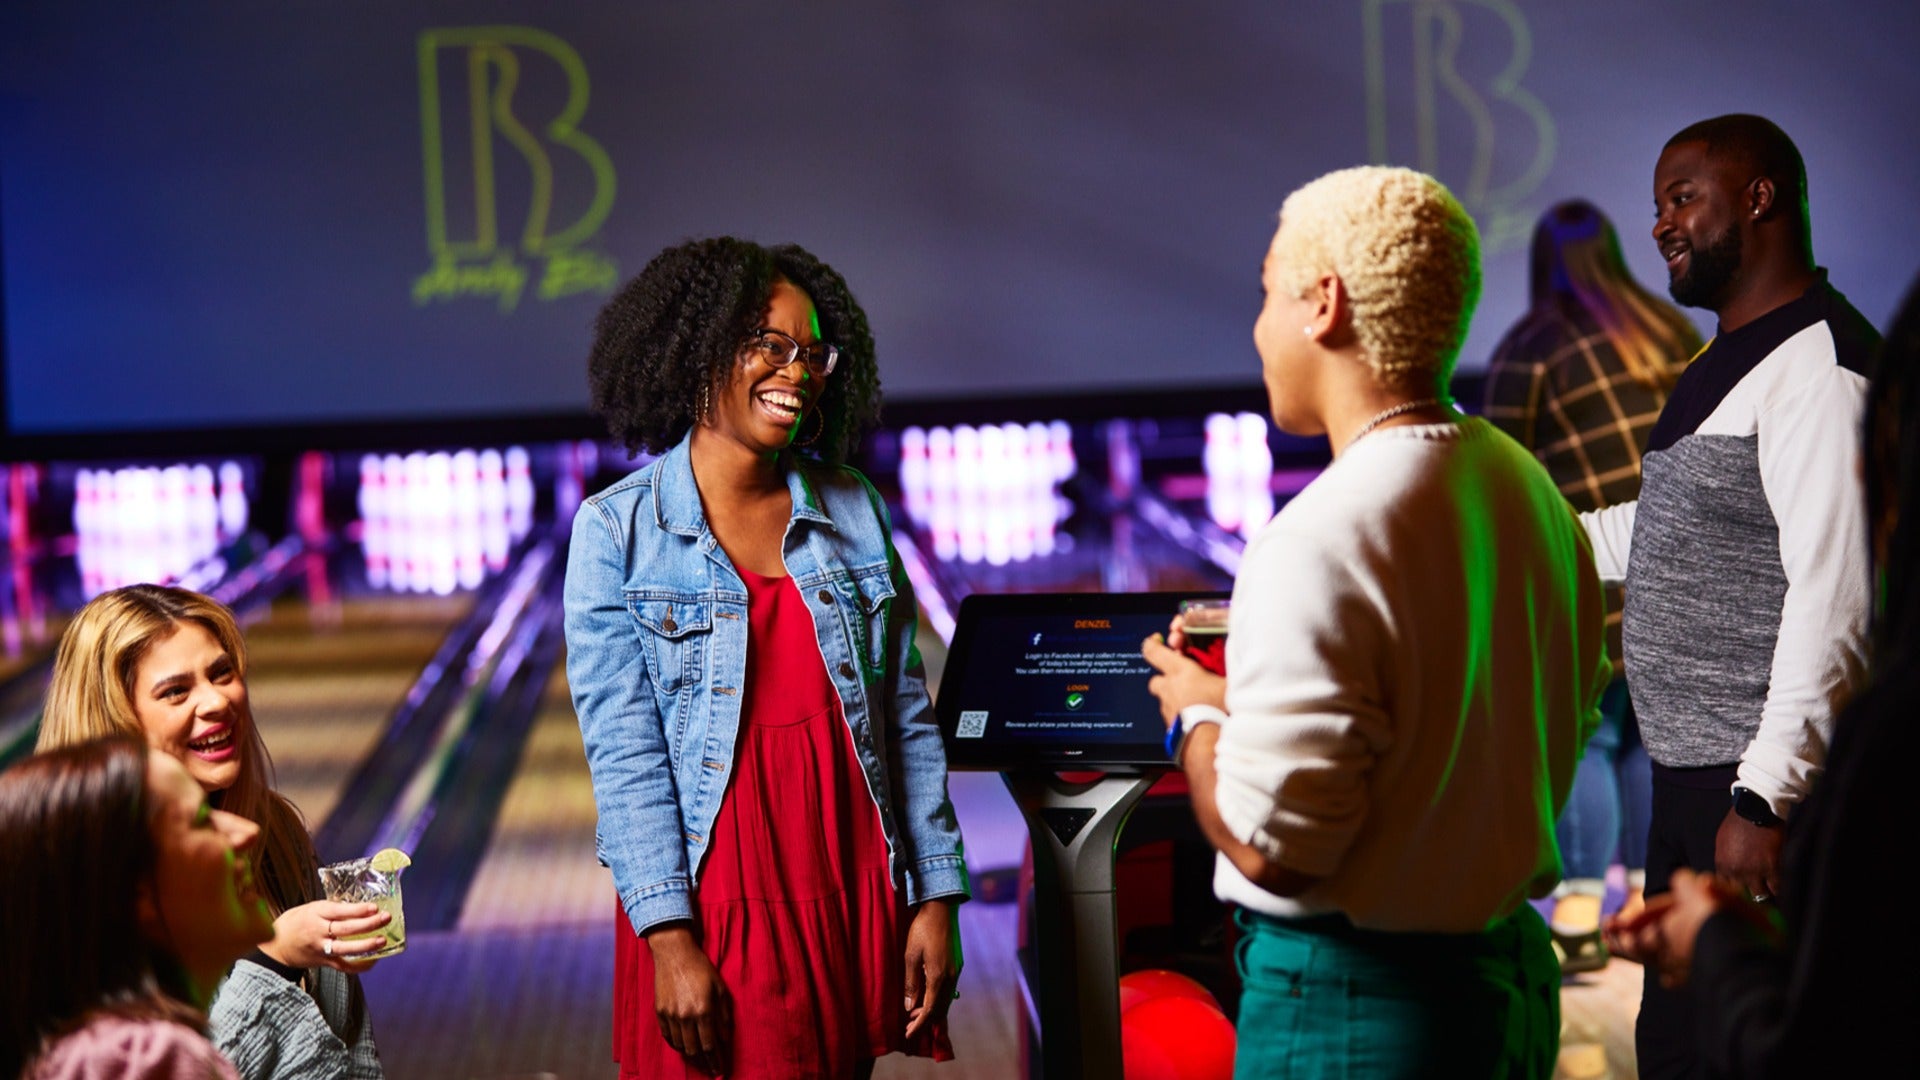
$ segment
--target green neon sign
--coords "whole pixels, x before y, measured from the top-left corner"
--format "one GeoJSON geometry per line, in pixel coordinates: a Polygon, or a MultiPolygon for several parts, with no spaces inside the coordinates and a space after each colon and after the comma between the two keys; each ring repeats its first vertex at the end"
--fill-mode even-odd
{"type": "Polygon", "coordinates": [[[617,187],[613,163],[602,146],[578,127],[589,103],[589,78],[578,52],[552,33],[522,25],[428,29],[419,35],[418,51],[426,239],[433,267],[414,280],[412,292],[415,305],[473,297],[495,298],[502,312],[514,311],[537,270],[536,298],[547,302],[582,293],[609,294],[618,282],[617,266],[610,258],[588,247],[611,212],[617,187]],[[557,114],[532,129],[515,110],[515,96],[522,83],[522,54],[543,56],[557,63],[566,80],[566,101],[557,114]],[[531,180],[523,227],[512,244],[502,244],[495,158],[496,141],[523,158],[531,180]],[[571,153],[586,165],[593,187],[590,203],[578,219],[556,229],[552,220],[555,152],[571,153]],[[461,64],[466,86],[465,117],[471,140],[470,160],[459,164],[447,162],[442,92],[442,59],[461,64]],[[456,240],[451,235],[447,209],[449,174],[464,164],[471,185],[474,216],[468,238],[456,240]]]}

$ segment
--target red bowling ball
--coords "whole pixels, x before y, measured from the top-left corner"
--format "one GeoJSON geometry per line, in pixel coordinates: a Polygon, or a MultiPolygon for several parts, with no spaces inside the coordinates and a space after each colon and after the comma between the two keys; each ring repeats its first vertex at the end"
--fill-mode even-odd
{"type": "Polygon", "coordinates": [[[1134,1006],[1153,1000],[1172,997],[1193,999],[1206,1003],[1214,1012],[1222,1012],[1219,1002],[1205,986],[1188,976],[1167,969],[1147,969],[1124,974],[1119,980],[1120,1010],[1123,1016],[1134,1006]]]}
{"type": "Polygon", "coordinates": [[[1210,1001],[1188,996],[1166,996],[1138,1002],[1123,1011],[1121,1027],[1125,1080],[1229,1080],[1232,1075],[1237,1037],[1233,1025],[1210,1001]]]}

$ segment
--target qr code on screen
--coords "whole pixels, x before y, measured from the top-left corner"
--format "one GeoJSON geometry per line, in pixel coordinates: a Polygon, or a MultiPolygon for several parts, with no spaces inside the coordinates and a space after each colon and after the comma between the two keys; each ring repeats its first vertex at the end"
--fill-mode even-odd
{"type": "Polygon", "coordinates": [[[982,738],[985,733],[989,713],[985,709],[960,712],[956,733],[957,738],[982,738]]]}

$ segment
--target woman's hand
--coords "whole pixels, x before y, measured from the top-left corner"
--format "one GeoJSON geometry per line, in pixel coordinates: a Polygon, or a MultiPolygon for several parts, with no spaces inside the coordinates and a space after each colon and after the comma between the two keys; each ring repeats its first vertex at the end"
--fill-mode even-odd
{"type": "Polygon", "coordinates": [[[1142,656],[1159,673],[1149,680],[1148,689],[1159,701],[1164,722],[1171,727],[1181,710],[1192,704],[1208,704],[1225,710],[1225,677],[1211,673],[1183,652],[1186,637],[1181,619],[1176,616],[1164,641],[1160,635],[1149,636],[1142,644],[1142,656]]]}
{"type": "Polygon", "coordinates": [[[963,965],[962,947],[957,919],[957,906],[945,900],[936,899],[923,902],[915,911],[907,933],[905,985],[908,1020],[905,1035],[910,1040],[944,1019],[953,998],[957,993],[956,984],[963,965]]]}
{"type": "Polygon", "coordinates": [[[706,1073],[717,1076],[726,1073],[733,1028],[732,999],[711,962],[698,945],[688,925],[680,922],[652,930],[645,935],[655,968],[655,1009],[663,1037],[668,1045],[706,1073]]]}
{"type": "Polygon", "coordinates": [[[273,939],[260,948],[271,959],[287,966],[297,968],[329,967],[348,973],[359,973],[370,969],[376,961],[360,959],[364,954],[379,950],[388,943],[382,935],[355,939],[356,935],[373,933],[391,922],[391,915],[371,903],[349,903],[319,900],[288,909],[275,920],[273,939]]]}

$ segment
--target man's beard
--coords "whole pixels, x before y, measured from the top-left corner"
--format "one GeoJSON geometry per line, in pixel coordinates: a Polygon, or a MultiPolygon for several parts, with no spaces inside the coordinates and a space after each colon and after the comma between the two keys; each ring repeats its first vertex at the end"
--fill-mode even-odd
{"type": "Polygon", "coordinates": [[[1738,228],[1728,228],[1719,236],[1710,240],[1706,246],[1690,250],[1686,272],[1670,279],[1669,291],[1673,299],[1681,305],[1713,310],[1717,309],[1740,266],[1743,254],[1742,236],[1738,228]]]}

